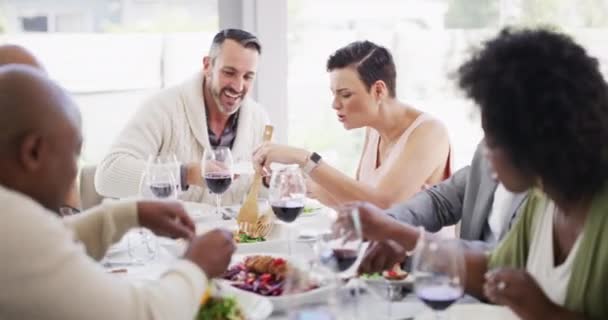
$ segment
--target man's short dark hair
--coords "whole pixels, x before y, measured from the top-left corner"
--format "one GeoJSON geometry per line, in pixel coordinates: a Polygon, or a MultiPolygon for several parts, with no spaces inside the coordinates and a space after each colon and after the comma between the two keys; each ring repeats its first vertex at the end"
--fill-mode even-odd
{"type": "Polygon", "coordinates": [[[458,69],[459,85],[469,97],[473,99],[481,109],[483,127],[486,134],[491,137],[495,145],[505,150],[515,165],[525,173],[540,177],[544,186],[557,191],[564,199],[575,200],[594,194],[600,190],[608,180],[608,86],[600,71],[597,59],[588,55],[585,49],[566,35],[543,29],[505,29],[496,37],[486,42],[483,47],[458,69]]]}
{"type": "Polygon", "coordinates": [[[357,41],[339,49],[328,58],[327,65],[327,71],[331,72],[336,69],[341,69],[352,66],[354,67],[368,91],[376,81],[381,80],[386,84],[389,92],[389,96],[394,98],[396,95],[396,69],[393,58],[389,51],[385,48],[369,41],[357,41]]]}
{"type": "Polygon", "coordinates": [[[235,41],[241,45],[245,48],[257,50],[258,54],[261,54],[262,48],[259,40],[256,36],[249,32],[239,29],[224,29],[219,32],[214,36],[210,50],[209,54],[212,58],[216,57],[222,44],[228,39],[235,41]]]}

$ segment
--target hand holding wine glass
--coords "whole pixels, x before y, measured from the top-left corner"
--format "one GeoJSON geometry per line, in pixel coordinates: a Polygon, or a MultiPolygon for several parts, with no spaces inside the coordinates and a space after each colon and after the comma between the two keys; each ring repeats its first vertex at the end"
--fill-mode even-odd
{"type": "Polygon", "coordinates": [[[138,219],[140,226],[147,228],[157,235],[172,238],[178,238],[191,239],[195,233],[195,224],[186,212],[184,208],[179,202],[157,201],[144,201],[137,202],[138,219]]]}
{"type": "Polygon", "coordinates": [[[338,273],[347,271],[353,266],[357,259],[361,250],[362,242],[361,224],[359,216],[359,208],[357,204],[350,204],[342,206],[338,210],[338,214],[329,231],[320,236],[317,251],[321,263],[331,268],[338,273]]]}

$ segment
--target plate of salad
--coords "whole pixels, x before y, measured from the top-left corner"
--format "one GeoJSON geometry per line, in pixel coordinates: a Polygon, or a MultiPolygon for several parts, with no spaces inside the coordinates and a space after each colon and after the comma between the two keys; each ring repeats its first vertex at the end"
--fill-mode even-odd
{"type": "Polygon", "coordinates": [[[273,310],[272,303],[266,298],[245,292],[227,291],[227,285],[214,281],[215,285],[215,289],[208,289],[201,299],[201,305],[197,314],[194,320],[260,320],[268,318],[273,310]]]}

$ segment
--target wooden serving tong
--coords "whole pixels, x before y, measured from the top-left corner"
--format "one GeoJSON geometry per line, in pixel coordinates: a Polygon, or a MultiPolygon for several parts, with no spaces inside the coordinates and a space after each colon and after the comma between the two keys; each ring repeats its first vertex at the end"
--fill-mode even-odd
{"type": "MultiPolygon", "coordinates": [[[[259,215],[258,198],[259,190],[261,185],[262,179],[260,172],[256,172],[254,176],[253,182],[246,199],[239,211],[237,218],[237,220],[239,231],[243,232],[251,236],[258,233],[258,229],[257,224],[259,215]]],[[[271,140],[273,132],[273,126],[267,125],[264,130],[263,141],[267,142],[271,140]]]]}

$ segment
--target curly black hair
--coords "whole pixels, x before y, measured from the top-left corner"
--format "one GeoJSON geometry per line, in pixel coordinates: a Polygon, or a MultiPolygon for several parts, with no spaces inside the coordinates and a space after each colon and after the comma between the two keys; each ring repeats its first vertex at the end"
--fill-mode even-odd
{"type": "Polygon", "coordinates": [[[597,59],[588,55],[585,49],[567,35],[544,29],[515,29],[505,28],[496,37],[486,42],[483,47],[458,69],[458,84],[481,109],[482,123],[486,135],[509,154],[515,166],[527,174],[540,177],[544,185],[554,190],[565,200],[579,200],[599,192],[608,178],[608,86],[600,71],[597,59]]]}
{"type": "Polygon", "coordinates": [[[386,48],[369,41],[357,41],[339,49],[330,56],[327,62],[327,71],[330,72],[334,70],[354,66],[360,78],[368,91],[376,81],[381,80],[385,83],[388,89],[390,97],[394,98],[396,95],[396,67],[392,55],[386,48]]]}

